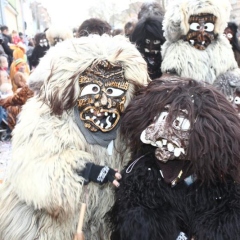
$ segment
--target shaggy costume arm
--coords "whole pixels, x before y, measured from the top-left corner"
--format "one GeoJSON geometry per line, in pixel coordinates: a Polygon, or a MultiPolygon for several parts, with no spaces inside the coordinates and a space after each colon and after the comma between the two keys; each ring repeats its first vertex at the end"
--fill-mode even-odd
{"type": "Polygon", "coordinates": [[[140,159],[129,174],[127,173],[125,168],[122,173],[123,178],[118,189],[116,191],[116,201],[108,215],[108,219],[112,229],[112,240],[167,240],[176,240],[180,232],[177,226],[177,218],[171,208],[167,199],[167,190],[162,183],[159,170],[156,164],[153,160],[154,156],[148,156],[144,159],[140,159]]]}
{"type": "Polygon", "coordinates": [[[20,200],[25,201],[28,205],[33,205],[35,209],[43,209],[55,216],[60,211],[75,211],[76,202],[80,202],[80,198],[83,186],[84,179],[76,173],[83,170],[87,162],[94,160],[92,155],[85,151],[85,144],[81,137],[79,130],[71,117],[67,113],[61,118],[46,114],[48,107],[36,102],[33,97],[26,106],[24,104],[20,117],[19,122],[15,128],[12,147],[13,149],[13,155],[11,163],[11,170],[7,179],[11,182],[15,192],[18,196],[20,200]],[[45,115],[41,115],[43,111],[45,115]]]}
{"type": "Polygon", "coordinates": [[[19,92],[14,94],[14,95],[9,97],[5,99],[0,101],[0,105],[1,105],[5,108],[9,107],[10,106],[20,106],[26,103],[27,99],[33,96],[33,92],[26,86],[27,87],[23,87],[19,92]]]}

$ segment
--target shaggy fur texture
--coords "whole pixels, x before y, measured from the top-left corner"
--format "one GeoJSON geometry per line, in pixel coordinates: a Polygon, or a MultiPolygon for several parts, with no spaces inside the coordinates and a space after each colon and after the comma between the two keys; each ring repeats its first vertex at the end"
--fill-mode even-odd
{"type": "Polygon", "coordinates": [[[87,143],[85,138],[77,126],[73,110],[80,92],[79,83],[79,78],[82,72],[95,61],[106,60],[112,63],[119,62],[123,64],[125,78],[129,81],[129,88],[126,94],[126,107],[133,96],[138,85],[147,84],[148,78],[146,64],[135,47],[124,38],[119,36],[113,38],[108,36],[96,36],[92,37],[68,40],[51,48],[37,67],[36,83],[43,82],[41,89],[38,95],[29,100],[23,107],[19,121],[13,133],[13,149],[11,165],[6,179],[0,190],[0,240],[31,240],[35,239],[42,240],[62,240],[73,239],[73,235],[76,231],[80,207],[80,202],[87,202],[87,212],[85,218],[83,231],[87,240],[108,240],[108,232],[103,217],[113,202],[112,184],[100,185],[93,183],[83,186],[83,179],[75,171],[82,171],[88,161],[101,165],[107,165],[115,169],[121,169],[121,158],[128,159],[128,152],[125,145],[121,142],[118,135],[114,142],[114,147],[112,155],[108,154],[107,149],[98,145],[92,145],[87,143]]]}
{"type": "Polygon", "coordinates": [[[233,54],[231,50],[231,46],[228,41],[223,35],[223,33],[230,15],[230,4],[228,0],[219,1],[217,0],[180,0],[169,6],[166,12],[163,23],[163,28],[165,33],[166,41],[162,48],[162,53],[163,61],[161,66],[162,72],[168,72],[168,71],[177,73],[180,77],[187,77],[195,79],[199,81],[204,81],[212,84],[215,80],[220,75],[237,68],[238,67],[233,54]],[[196,49],[188,42],[181,39],[189,30],[189,24],[188,22],[190,15],[200,13],[213,13],[217,18],[215,26],[214,33],[218,34],[216,40],[211,43],[205,50],[200,50],[196,49]]]}
{"type": "Polygon", "coordinates": [[[186,35],[189,30],[189,25],[188,21],[190,16],[195,14],[204,13],[209,13],[215,15],[217,18],[215,25],[214,34],[222,34],[227,25],[228,20],[229,21],[231,6],[229,0],[220,0],[222,1],[214,0],[180,0],[178,1],[174,1],[168,5],[164,19],[164,28],[166,39],[171,42],[175,42],[179,40],[182,35],[186,35]]]}
{"type": "Polygon", "coordinates": [[[39,33],[35,35],[35,46],[33,50],[32,54],[30,58],[30,62],[31,66],[35,67],[39,64],[40,58],[41,58],[45,55],[49,48],[49,44],[48,46],[40,46],[39,44],[41,39],[45,39],[46,38],[46,34],[44,33],[39,33]]]}
{"type": "Polygon", "coordinates": [[[100,19],[96,18],[92,18],[85,20],[80,26],[78,30],[77,37],[87,36],[91,34],[97,34],[101,36],[101,35],[106,34],[111,34],[111,27],[109,23],[100,19]]]}
{"type": "Polygon", "coordinates": [[[231,29],[233,33],[233,37],[231,43],[235,58],[237,62],[239,67],[240,67],[240,45],[237,34],[238,32],[238,28],[237,24],[233,22],[229,22],[227,26],[227,28],[231,29]]]}
{"type": "Polygon", "coordinates": [[[61,26],[51,26],[46,32],[46,38],[48,39],[50,46],[54,46],[59,42],[64,41],[64,40],[73,38],[73,33],[70,28],[61,26]]]}
{"type": "Polygon", "coordinates": [[[116,202],[108,215],[110,224],[112,228],[112,240],[176,240],[180,232],[184,232],[189,239],[206,240],[215,240],[240,239],[240,187],[239,183],[240,159],[239,155],[240,143],[240,126],[239,119],[233,108],[224,96],[211,87],[205,87],[193,80],[166,82],[155,80],[134,99],[125,111],[121,127],[123,135],[129,142],[133,160],[143,156],[133,167],[131,171],[126,172],[127,167],[122,172],[123,177],[120,187],[116,192],[116,202]],[[188,186],[183,179],[173,187],[165,181],[160,171],[171,164],[173,160],[160,165],[155,156],[155,147],[143,144],[140,140],[140,134],[153,120],[156,115],[163,111],[165,105],[170,105],[170,111],[166,121],[170,126],[180,109],[187,109],[191,127],[189,145],[185,161],[175,159],[176,164],[187,164],[196,180],[188,186]]]}

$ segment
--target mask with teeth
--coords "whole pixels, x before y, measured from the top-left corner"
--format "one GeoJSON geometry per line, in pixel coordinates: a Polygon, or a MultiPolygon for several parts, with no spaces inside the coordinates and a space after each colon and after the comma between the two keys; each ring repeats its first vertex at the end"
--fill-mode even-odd
{"type": "Polygon", "coordinates": [[[108,132],[112,130],[117,124],[123,111],[126,98],[125,95],[128,89],[129,83],[124,77],[124,70],[121,64],[119,63],[112,64],[106,60],[103,60],[97,63],[94,63],[83,72],[80,77],[79,81],[81,93],[78,99],[78,107],[80,114],[80,119],[84,122],[84,126],[89,130],[93,132],[101,131],[102,132],[108,132]]]}
{"type": "Polygon", "coordinates": [[[178,159],[185,159],[185,154],[188,143],[190,131],[190,122],[187,118],[187,110],[181,110],[178,116],[174,118],[171,125],[167,122],[169,106],[165,106],[165,111],[161,112],[159,116],[155,117],[154,122],[145,129],[142,133],[140,138],[142,142],[146,144],[150,144],[156,148],[155,153],[156,158],[161,161],[166,162],[169,160],[178,159]]]}
{"type": "Polygon", "coordinates": [[[205,50],[211,43],[211,42],[215,40],[216,36],[214,33],[216,18],[217,17],[212,14],[203,13],[201,14],[195,15],[191,15],[189,19],[189,24],[190,28],[189,31],[186,36],[185,40],[189,42],[191,45],[197,49],[201,50],[205,50]]]}
{"type": "Polygon", "coordinates": [[[145,43],[140,51],[141,52],[143,57],[147,63],[148,67],[148,71],[151,78],[153,79],[157,77],[159,77],[160,72],[161,58],[161,51],[160,53],[161,45],[161,41],[156,39],[145,39],[145,43]]]}

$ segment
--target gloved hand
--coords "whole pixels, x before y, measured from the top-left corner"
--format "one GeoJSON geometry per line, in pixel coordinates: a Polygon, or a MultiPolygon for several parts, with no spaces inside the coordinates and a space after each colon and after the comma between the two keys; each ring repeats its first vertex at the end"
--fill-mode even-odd
{"type": "Polygon", "coordinates": [[[114,169],[107,167],[109,166],[104,166],[96,165],[92,163],[87,163],[85,168],[83,171],[79,172],[76,172],[80,175],[85,179],[85,184],[88,184],[90,181],[95,182],[101,185],[108,182],[112,182],[117,188],[120,185],[116,179],[121,179],[121,174],[114,170],[114,169]]]}

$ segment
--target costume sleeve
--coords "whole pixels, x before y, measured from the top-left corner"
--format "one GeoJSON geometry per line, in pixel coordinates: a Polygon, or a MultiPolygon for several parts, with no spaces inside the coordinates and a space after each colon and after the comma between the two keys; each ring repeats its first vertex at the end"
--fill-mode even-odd
{"type": "Polygon", "coordinates": [[[32,91],[27,87],[23,87],[20,91],[14,94],[14,95],[9,97],[5,99],[3,105],[1,105],[5,108],[9,107],[10,106],[17,106],[21,105],[20,106],[26,103],[26,102],[29,97],[29,91],[32,91]]]}
{"type": "Polygon", "coordinates": [[[160,182],[160,174],[158,169],[152,160],[145,158],[136,163],[131,172],[125,173],[130,169],[124,169],[122,173],[123,177],[119,188],[116,192],[116,200],[111,210],[108,214],[108,221],[112,230],[112,240],[159,240],[165,240],[167,239],[176,240],[180,232],[177,228],[176,223],[176,218],[169,207],[167,202],[163,200],[166,190],[160,182]]]}
{"type": "Polygon", "coordinates": [[[67,116],[60,118],[56,116],[40,116],[42,112],[48,107],[44,105],[35,103],[34,98],[29,101],[28,106],[24,105],[22,111],[25,114],[20,114],[19,121],[14,130],[14,134],[12,146],[11,172],[10,170],[5,183],[10,182],[14,192],[16,193],[19,199],[34,207],[34,209],[42,209],[55,217],[60,211],[76,211],[76,202],[80,202],[84,179],[76,173],[84,168],[87,162],[93,162],[94,158],[90,153],[86,152],[84,142],[79,140],[79,130],[73,120],[67,116]],[[38,113],[39,117],[35,117],[38,113]]]}

